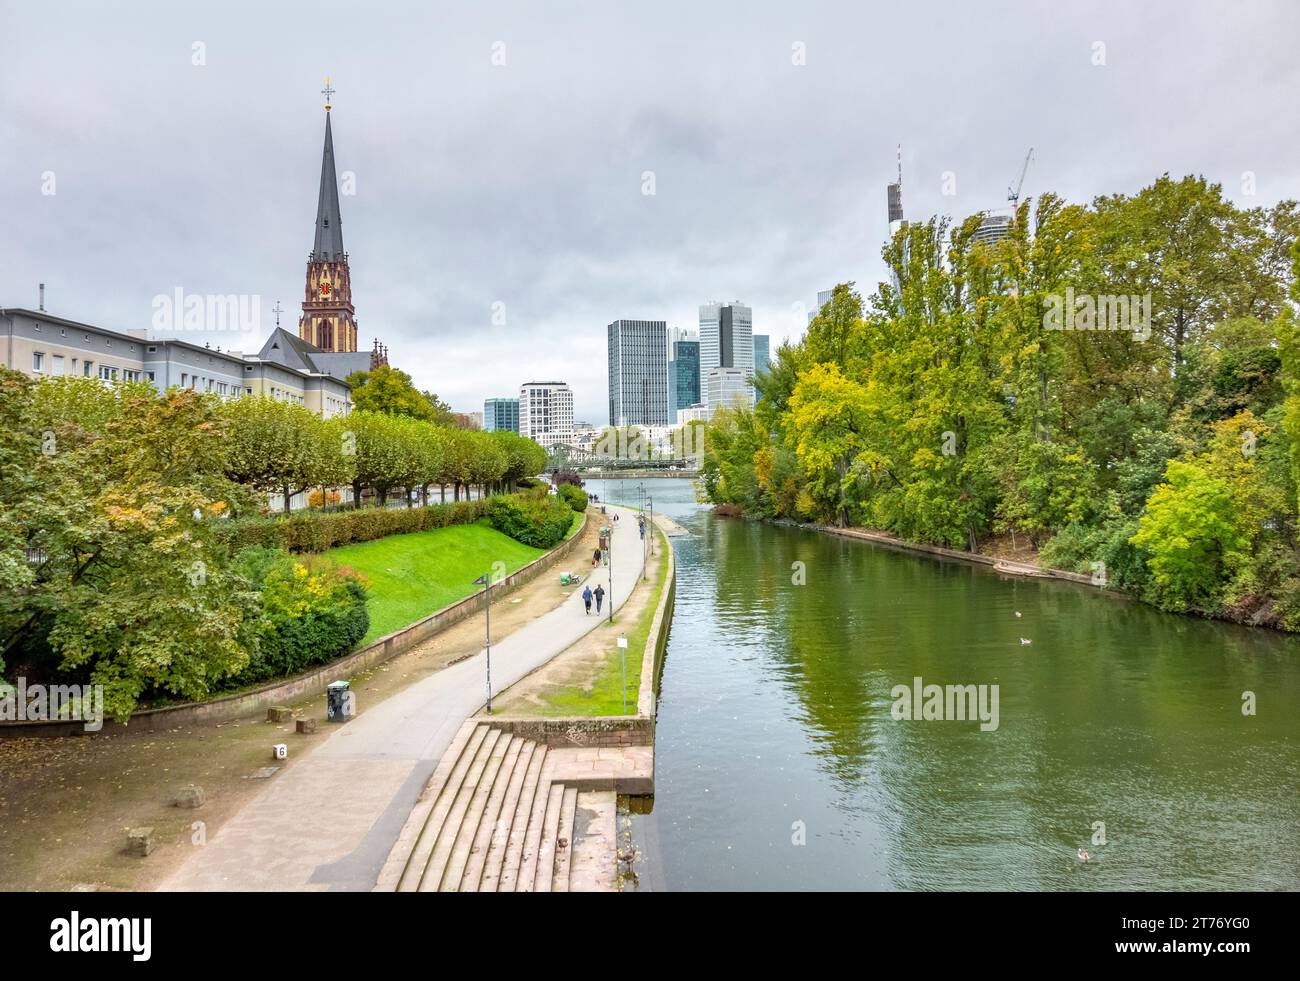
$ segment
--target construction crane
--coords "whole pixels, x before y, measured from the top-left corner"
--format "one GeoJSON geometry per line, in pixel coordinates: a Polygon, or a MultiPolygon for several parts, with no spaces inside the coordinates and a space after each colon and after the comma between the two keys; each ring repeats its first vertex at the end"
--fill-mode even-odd
{"type": "Polygon", "coordinates": [[[1019,178],[1013,186],[1009,185],[1008,190],[1007,198],[1012,204],[1013,211],[1018,205],[1024,180],[1034,151],[1032,146],[1026,155],[1019,178]]]}

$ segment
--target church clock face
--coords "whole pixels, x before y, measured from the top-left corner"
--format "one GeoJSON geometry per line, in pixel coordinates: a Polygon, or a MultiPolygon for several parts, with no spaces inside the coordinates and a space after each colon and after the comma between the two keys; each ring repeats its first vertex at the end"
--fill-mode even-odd
{"type": "Polygon", "coordinates": [[[327,297],[330,295],[332,287],[328,280],[323,280],[319,286],[319,292],[322,297],[327,297]]]}

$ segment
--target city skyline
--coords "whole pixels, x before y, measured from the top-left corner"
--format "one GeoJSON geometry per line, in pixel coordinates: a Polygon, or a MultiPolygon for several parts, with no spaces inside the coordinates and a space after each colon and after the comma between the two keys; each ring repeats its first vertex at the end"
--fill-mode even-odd
{"type": "MultiPolygon", "coordinates": [[[[651,9],[587,2],[177,3],[2,5],[0,13],[0,560],[0,893],[11,893],[14,964],[65,953],[184,970],[212,933],[198,908],[248,910],[208,945],[243,953],[318,933],[322,901],[400,947],[421,941],[428,925],[373,899],[380,893],[822,895],[863,905],[877,927],[919,926],[906,892],[949,904],[944,947],[1032,965],[1065,943],[1108,964],[1126,954],[1241,955],[1281,948],[1274,896],[1300,889],[1295,708],[1300,705],[1300,139],[1289,121],[1300,81],[1298,0],[1096,0],[890,5],[667,0],[651,9]]],[[[357,942],[340,936],[318,955],[345,965],[357,942]]],[[[886,958],[911,967],[927,947],[886,958]]]]}
{"type": "Polygon", "coordinates": [[[455,407],[476,406],[495,393],[493,377],[564,377],[574,388],[578,418],[602,419],[604,364],[578,352],[602,345],[604,326],[619,316],[664,319],[670,328],[691,326],[701,297],[744,296],[773,348],[805,331],[810,298],[830,284],[851,279],[868,295],[885,273],[878,255],[888,233],[883,187],[895,179],[900,142],[908,219],[1001,207],[1029,146],[1037,148],[1023,190],[1027,198],[1050,190],[1081,204],[1097,194],[1134,191],[1161,174],[1203,174],[1241,204],[1265,206],[1300,193],[1300,139],[1288,130],[1263,135],[1299,76],[1282,51],[1298,23],[1295,8],[1268,3],[1236,18],[1215,18],[1211,4],[1184,3],[1133,10],[1121,4],[1048,12],[1021,5],[996,17],[954,6],[944,15],[900,9],[791,12],[749,4],[739,33],[730,10],[674,6],[629,38],[616,21],[591,20],[573,41],[574,12],[542,13],[512,3],[498,15],[461,9],[408,10],[400,36],[390,18],[364,19],[347,32],[331,31],[330,4],[306,22],[291,11],[262,10],[263,29],[252,33],[216,16],[194,20],[159,4],[128,25],[93,4],[74,10],[57,37],[45,37],[36,11],[6,10],[0,60],[7,109],[0,130],[10,161],[0,206],[25,239],[5,245],[0,303],[33,308],[42,281],[51,314],[123,330],[147,325],[152,297],[174,291],[260,296],[262,325],[253,337],[201,333],[194,340],[255,351],[274,329],[273,305],[295,310],[315,212],[323,78],[333,77],[333,134],[342,192],[362,350],[381,335],[396,365],[455,407]],[[946,82],[906,70],[914,52],[885,48],[870,62],[859,58],[863,33],[926,38],[931,57],[968,81],[957,101],[946,82]],[[1177,67],[1208,35],[1217,45],[1190,87],[1177,67]],[[1024,53],[996,77],[979,69],[990,46],[1024,53]],[[1025,124],[991,131],[965,109],[977,103],[1025,124]],[[1133,91],[1162,108],[1160,128],[1131,111],[1133,91]],[[487,366],[475,351],[495,331],[501,356],[487,366]],[[1202,139],[1206,118],[1223,120],[1217,140],[1202,139]],[[667,59],[680,66],[670,79],[653,69],[667,59]],[[1093,64],[1096,41],[1106,43],[1105,64],[1093,64]],[[39,53],[19,39],[39,35],[46,46],[39,53]],[[1254,195],[1243,191],[1243,173],[1256,175],[1254,195]],[[953,174],[957,193],[944,195],[944,174],[953,174]],[[42,194],[49,173],[57,193],[42,194]]]}

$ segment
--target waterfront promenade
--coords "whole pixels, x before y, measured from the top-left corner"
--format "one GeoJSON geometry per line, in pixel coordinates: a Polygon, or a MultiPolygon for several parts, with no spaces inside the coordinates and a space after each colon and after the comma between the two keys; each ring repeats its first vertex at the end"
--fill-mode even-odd
{"type": "MultiPolygon", "coordinates": [[[[307,757],[279,775],[160,886],[166,890],[366,890],[372,888],[414,804],[464,721],[485,704],[485,656],[483,651],[435,673],[373,707],[359,706],[359,715],[337,729],[307,757]]],[[[562,605],[493,644],[491,662],[494,691],[500,692],[571,645],[601,622],[585,612],[577,590],[562,605]]],[[[617,611],[641,577],[643,553],[633,510],[611,508],[622,516],[614,531],[613,594],[617,611]]],[[[589,569],[590,557],[574,556],[573,567],[589,569]]],[[[602,569],[592,581],[609,587],[608,572],[602,569]]],[[[592,520],[609,520],[596,513],[592,520]]]]}

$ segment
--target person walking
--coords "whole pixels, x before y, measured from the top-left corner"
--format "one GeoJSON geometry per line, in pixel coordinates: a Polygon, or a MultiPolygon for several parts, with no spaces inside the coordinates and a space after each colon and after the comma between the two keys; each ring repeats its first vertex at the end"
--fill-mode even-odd
{"type": "Polygon", "coordinates": [[[602,557],[602,552],[600,547],[598,547],[594,550],[592,566],[594,567],[600,565],[602,557]]]}
{"type": "Polygon", "coordinates": [[[601,611],[601,607],[605,592],[602,586],[598,584],[594,592],[594,596],[597,614],[599,615],[601,611]]]}
{"type": "Polygon", "coordinates": [[[593,594],[589,585],[584,588],[582,595],[586,614],[590,615],[592,606],[593,594]]]}

